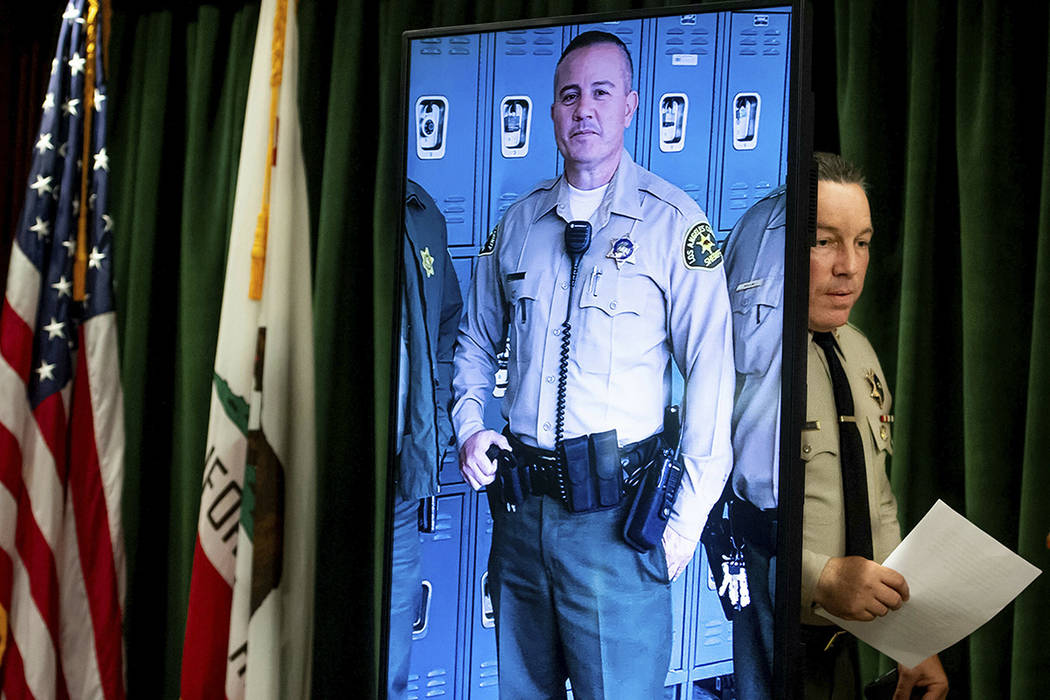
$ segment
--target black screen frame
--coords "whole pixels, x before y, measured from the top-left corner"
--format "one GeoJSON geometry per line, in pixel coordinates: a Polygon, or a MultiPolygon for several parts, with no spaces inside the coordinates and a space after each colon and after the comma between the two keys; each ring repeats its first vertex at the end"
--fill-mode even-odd
{"type": "MultiPolygon", "coordinates": [[[[397,167],[399,232],[405,230],[405,201],[410,143],[407,137],[411,102],[409,85],[412,41],[425,38],[690,14],[790,7],[792,14],[789,65],[787,156],[786,178],[788,227],[785,242],[784,321],[781,347],[782,355],[779,495],[778,504],[776,597],[774,637],[774,695],[778,698],[802,697],[801,675],[800,610],[802,535],[804,492],[804,463],[801,458],[801,433],[805,418],[808,309],[809,249],[814,236],[816,208],[816,178],[812,168],[812,154],[814,114],[811,75],[813,17],[810,0],[718,0],[710,3],[654,8],[643,8],[411,30],[402,33],[397,167]]],[[[398,390],[404,234],[396,236],[394,321],[390,339],[391,365],[387,465],[382,599],[379,665],[379,697],[385,697],[388,665],[392,546],[391,528],[396,489],[392,476],[397,470],[396,438],[398,390]]]]}

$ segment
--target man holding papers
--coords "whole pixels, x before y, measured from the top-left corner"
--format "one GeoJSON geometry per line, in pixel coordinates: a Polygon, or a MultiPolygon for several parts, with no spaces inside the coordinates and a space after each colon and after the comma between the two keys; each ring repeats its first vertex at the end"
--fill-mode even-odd
{"type": "MultiPolygon", "coordinates": [[[[888,383],[867,337],[848,322],[849,312],[862,291],[873,230],[861,171],[837,156],[819,153],[814,156],[818,174],[817,231],[810,259],[808,374],[807,414],[802,437],[802,457],[806,464],[802,575],[802,637],[805,650],[805,698],[852,698],[861,697],[855,639],[813,612],[818,606],[843,619],[869,621],[901,607],[908,599],[908,584],[900,574],[879,564],[901,541],[896,505],[885,470],[886,455],[892,452],[892,412],[888,383]]],[[[913,668],[899,668],[900,678],[894,697],[908,698],[913,688],[925,690],[924,698],[943,698],[947,693],[947,678],[936,655],[913,668]]]]}

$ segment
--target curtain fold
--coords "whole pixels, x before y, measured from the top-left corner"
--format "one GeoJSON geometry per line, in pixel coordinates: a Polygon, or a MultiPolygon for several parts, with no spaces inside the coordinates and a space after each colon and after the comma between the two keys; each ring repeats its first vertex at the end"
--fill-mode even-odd
{"type": "Polygon", "coordinates": [[[127,603],[128,690],[131,695],[153,696],[161,686],[166,697],[177,697],[182,644],[198,512],[213,362],[241,132],[258,7],[249,3],[241,7],[138,8],[115,12],[110,53],[112,72],[109,97],[117,106],[111,138],[117,279],[116,289],[128,436],[124,510],[130,581],[127,603]]]}

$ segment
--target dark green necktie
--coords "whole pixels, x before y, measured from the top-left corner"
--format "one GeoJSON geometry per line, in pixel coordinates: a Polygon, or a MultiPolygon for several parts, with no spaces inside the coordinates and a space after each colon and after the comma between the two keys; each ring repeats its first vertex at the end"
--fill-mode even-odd
{"type": "Polygon", "coordinates": [[[854,404],[849,382],[837,353],[837,344],[831,332],[814,332],[813,339],[823,351],[829,367],[839,424],[840,460],[842,473],[846,530],[846,555],[858,555],[869,559],[873,558],[872,540],[864,453],[859,426],[854,413],[854,404]]]}

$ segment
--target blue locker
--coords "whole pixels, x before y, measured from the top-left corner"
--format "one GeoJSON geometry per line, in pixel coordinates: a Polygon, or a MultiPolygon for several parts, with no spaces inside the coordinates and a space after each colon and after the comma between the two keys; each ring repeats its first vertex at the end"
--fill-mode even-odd
{"type": "Polygon", "coordinates": [[[722,141],[723,165],[719,212],[718,230],[728,232],[743,213],[783,180],[781,166],[786,145],[785,114],[788,74],[790,16],[786,13],[766,12],[734,12],[730,18],[730,41],[727,54],[727,103],[723,109],[724,133],[722,141]]]}
{"type": "Polygon", "coordinates": [[[450,246],[475,244],[475,198],[480,87],[482,80],[479,36],[465,35],[441,38],[435,37],[413,40],[411,51],[411,74],[407,142],[407,175],[425,188],[439,205],[446,219],[450,246]]]}
{"type": "Polygon", "coordinates": [[[732,673],[732,625],[725,617],[717,593],[714,580],[709,567],[706,551],[701,548],[701,555],[697,574],[698,594],[695,609],[697,613],[696,632],[694,642],[694,680],[732,673]]]}
{"type": "Polygon", "coordinates": [[[637,160],[645,153],[639,121],[644,111],[643,106],[647,97],[641,90],[648,84],[646,78],[650,62],[648,58],[649,48],[643,38],[643,23],[647,21],[641,19],[583,24],[579,25],[571,32],[573,37],[590,30],[604,31],[615,35],[623,41],[632,57],[634,75],[632,88],[639,92],[640,101],[638,111],[624,135],[624,147],[638,163],[645,165],[644,161],[637,160]]]}
{"type": "Polygon", "coordinates": [[[647,149],[649,169],[687,192],[707,213],[710,209],[709,180],[712,148],[715,144],[713,118],[716,102],[716,53],[718,17],[710,14],[661,17],[656,20],[652,87],[647,91],[649,130],[647,149]]]}
{"type": "Polygon", "coordinates": [[[687,604],[688,583],[693,576],[696,568],[694,560],[672,585],[672,636],[671,653],[668,674],[664,684],[670,686],[678,684],[686,678],[688,669],[687,643],[690,622],[687,618],[689,611],[687,604]]]}
{"type": "Polygon", "coordinates": [[[468,572],[475,585],[472,602],[469,607],[471,614],[468,629],[470,644],[469,698],[473,700],[484,698],[498,699],[498,673],[495,632],[495,618],[487,581],[487,562],[491,546],[493,522],[485,492],[479,492],[475,498],[477,503],[474,538],[475,544],[472,569],[468,572]]]}
{"type": "Polygon", "coordinates": [[[458,692],[457,651],[460,646],[460,603],[463,584],[458,573],[465,542],[463,534],[464,494],[457,493],[438,496],[436,525],[434,533],[420,533],[422,548],[423,602],[414,632],[409,679],[409,697],[413,699],[438,697],[457,698],[462,694],[458,692]]]}
{"type": "Polygon", "coordinates": [[[486,233],[500,220],[508,207],[540,180],[552,178],[558,174],[558,158],[550,112],[553,95],[553,74],[562,49],[564,29],[547,27],[500,32],[493,36],[492,79],[491,122],[489,151],[490,167],[486,233]]]}

